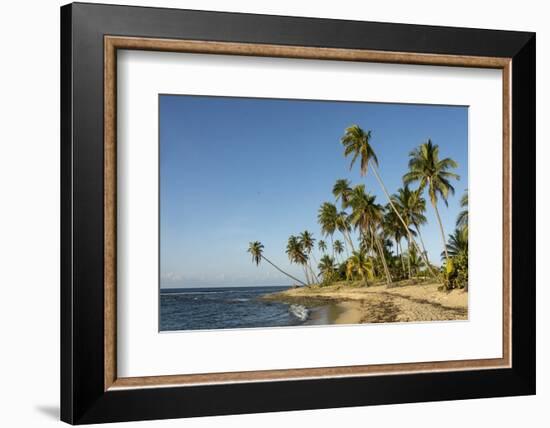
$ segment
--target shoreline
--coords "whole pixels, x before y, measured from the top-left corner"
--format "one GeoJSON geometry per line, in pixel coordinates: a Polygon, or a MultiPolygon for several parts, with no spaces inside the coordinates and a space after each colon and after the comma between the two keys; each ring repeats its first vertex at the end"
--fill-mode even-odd
{"type": "Polygon", "coordinates": [[[339,283],[329,286],[315,286],[293,288],[280,292],[264,295],[262,299],[272,301],[304,305],[310,312],[310,317],[304,324],[309,325],[352,324],[375,323],[436,321],[468,320],[468,292],[461,290],[439,291],[439,284],[432,283],[411,285],[404,281],[389,289],[384,285],[376,285],[368,287],[352,286],[339,283]]]}

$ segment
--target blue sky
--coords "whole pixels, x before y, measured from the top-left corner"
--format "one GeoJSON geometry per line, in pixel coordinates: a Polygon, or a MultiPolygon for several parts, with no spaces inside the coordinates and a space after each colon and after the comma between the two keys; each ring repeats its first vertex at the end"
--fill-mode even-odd
{"type": "MultiPolygon", "coordinates": [[[[391,194],[402,185],[402,176],[407,170],[408,152],[429,138],[440,147],[440,156],[457,160],[460,181],[455,182],[456,196],[449,198],[449,206],[439,205],[446,233],[453,231],[459,208],[460,197],[468,186],[467,156],[468,126],[468,111],[465,107],[240,98],[160,95],[160,223],[161,287],[288,285],[290,280],[265,263],[256,268],[246,250],[250,241],[260,240],[264,245],[266,256],[285,270],[301,278],[304,271],[288,262],[285,252],[287,237],[309,229],[317,240],[322,239],[317,221],[318,207],[325,201],[333,201],[331,190],[336,179],[347,178],[354,184],[364,183],[367,190],[377,196],[377,202],[383,204],[387,202],[372,173],[361,179],[357,166],[351,172],[340,141],[346,127],[355,124],[372,131],[372,145],[378,157],[380,174],[391,194]]],[[[432,206],[427,204],[428,224],[421,229],[431,261],[439,262],[442,244],[432,206]]]]}

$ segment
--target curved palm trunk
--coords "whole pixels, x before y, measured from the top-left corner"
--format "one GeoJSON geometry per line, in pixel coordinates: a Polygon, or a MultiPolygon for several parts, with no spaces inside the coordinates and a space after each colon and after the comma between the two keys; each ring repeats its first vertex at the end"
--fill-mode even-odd
{"type": "Polygon", "coordinates": [[[421,244],[422,248],[426,258],[427,258],[427,251],[425,247],[425,246],[420,230],[419,226],[416,224],[414,224],[416,230],[418,234],[421,244]]]}
{"type": "Polygon", "coordinates": [[[392,285],[392,280],[390,272],[386,262],[385,257],[383,250],[383,248],[378,238],[375,238],[375,241],[378,248],[378,252],[379,252],[383,267],[387,282],[388,287],[392,285]]]}
{"type": "Polygon", "coordinates": [[[407,257],[408,267],[408,275],[409,279],[412,279],[411,266],[411,244],[410,239],[407,240],[408,248],[408,253],[407,257]]]}
{"type": "Polygon", "coordinates": [[[310,264],[309,269],[310,273],[311,271],[311,282],[312,284],[319,283],[319,278],[311,266],[310,264]]]}
{"type": "Polygon", "coordinates": [[[311,260],[313,260],[314,265],[317,266],[318,266],[318,262],[317,260],[311,251],[310,252],[309,254],[311,258],[309,261],[309,265],[310,271],[311,272],[313,276],[312,278],[316,280],[315,281],[319,282],[319,277],[315,272],[311,263],[311,260]]]}
{"type": "Polygon", "coordinates": [[[307,264],[302,264],[302,268],[303,268],[306,279],[306,280],[308,287],[312,283],[310,278],[307,264]]]}
{"type": "Polygon", "coordinates": [[[308,266],[311,276],[311,283],[318,282],[319,282],[319,278],[318,277],[315,273],[311,265],[311,263],[308,263],[307,268],[308,266]]]}
{"type": "Polygon", "coordinates": [[[375,233],[376,232],[372,231],[372,234],[374,238],[374,242],[377,248],[382,264],[386,278],[387,282],[387,286],[391,286],[392,282],[391,274],[390,273],[386,262],[384,253],[383,248],[378,237],[375,233]]]}
{"type": "Polygon", "coordinates": [[[280,272],[287,276],[296,281],[304,286],[307,285],[302,281],[300,280],[286,272],[281,269],[264,256],[262,255],[261,254],[262,259],[263,259],[271,265],[280,272]]]}
{"type": "Polygon", "coordinates": [[[439,225],[445,254],[447,265],[449,261],[449,257],[445,238],[445,234],[442,222],[439,213],[437,206],[437,204],[432,201],[432,205],[434,208],[439,225]]]}
{"type": "Polygon", "coordinates": [[[399,244],[397,238],[394,238],[396,246],[395,249],[396,247],[396,257],[399,257],[400,253],[399,255],[399,244]]]}
{"type": "Polygon", "coordinates": [[[346,245],[346,258],[349,258],[350,257],[350,253],[346,245]]]}
{"type": "Polygon", "coordinates": [[[401,261],[402,270],[403,276],[404,277],[406,273],[405,264],[403,254],[400,243],[398,243],[399,249],[399,254],[401,261]]]}
{"type": "MultiPolygon", "coordinates": [[[[344,237],[344,240],[349,244],[352,251],[353,252],[355,252],[355,249],[352,241],[348,231],[344,230],[342,233],[344,237]]],[[[349,252],[347,252],[348,255],[349,258],[349,252]]],[[[347,251],[347,247],[346,250],[347,251]]]]}
{"type": "Polygon", "coordinates": [[[311,258],[312,259],[315,266],[319,265],[318,264],[318,262],[316,258],[313,254],[313,253],[310,252],[311,258]]]}
{"type": "Polygon", "coordinates": [[[375,176],[377,180],[388,200],[390,205],[394,211],[405,228],[405,230],[409,238],[417,249],[425,257],[423,257],[428,269],[434,278],[439,279],[435,273],[432,269],[430,264],[426,257],[418,247],[412,236],[408,227],[393,203],[389,194],[378,173],[376,166],[372,163],[372,169],[375,176]]]}

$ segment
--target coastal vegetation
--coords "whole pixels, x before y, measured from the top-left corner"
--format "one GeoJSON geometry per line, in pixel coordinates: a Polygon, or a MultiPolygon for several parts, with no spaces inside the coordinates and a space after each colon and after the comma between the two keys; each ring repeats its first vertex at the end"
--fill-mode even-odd
{"type": "Polygon", "coordinates": [[[408,169],[403,172],[401,187],[390,193],[382,178],[382,170],[372,144],[372,132],[364,130],[356,124],[346,128],[341,140],[344,158],[349,159],[350,171],[358,164],[357,184],[347,179],[337,179],[331,190],[333,200],[321,202],[317,215],[321,238],[318,242],[312,232],[306,230],[287,239],[286,253],[290,263],[298,265],[303,269],[305,281],[300,280],[284,271],[263,255],[264,246],[258,241],[250,242],[248,250],[257,266],[263,260],[302,286],[310,287],[367,287],[384,285],[388,289],[402,283],[409,285],[438,284],[439,290],[468,289],[468,194],[466,189],[460,200],[461,211],[458,216],[455,229],[447,237],[441,218],[440,209],[441,203],[446,206],[455,193],[454,183],[461,178],[454,171],[458,166],[456,161],[448,157],[440,157],[440,148],[429,139],[412,150],[408,156],[408,169]],[[441,239],[441,261],[430,261],[421,230],[435,226],[441,239]],[[380,202],[362,180],[371,171],[386,200],[380,202]],[[428,200],[436,220],[435,225],[428,224],[426,213],[428,200]],[[316,242],[319,256],[317,261],[314,252],[316,242]]]}

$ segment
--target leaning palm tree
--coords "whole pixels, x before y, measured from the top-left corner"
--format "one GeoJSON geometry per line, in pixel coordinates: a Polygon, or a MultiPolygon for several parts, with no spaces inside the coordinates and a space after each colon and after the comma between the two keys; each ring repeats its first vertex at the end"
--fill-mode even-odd
{"type": "Polygon", "coordinates": [[[325,241],[323,240],[319,240],[318,243],[318,247],[320,251],[324,254],[326,252],[327,246],[325,241]]]}
{"type": "MultiPolygon", "coordinates": [[[[360,175],[363,176],[367,175],[369,164],[370,164],[375,177],[389,202],[390,206],[395,212],[412,242],[416,245],[416,243],[410,234],[409,229],[395,207],[387,190],[377,170],[378,160],[370,142],[371,138],[371,131],[365,131],[357,125],[352,125],[346,129],[341,141],[344,147],[344,157],[352,156],[350,167],[351,169],[359,157],[360,165],[360,175]]],[[[434,277],[438,277],[430,267],[430,271],[434,277]]],[[[430,266],[429,262],[425,260],[426,264],[430,266]]]]}
{"type": "Polygon", "coordinates": [[[350,180],[345,179],[338,179],[334,184],[332,192],[336,200],[336,201],[341,200],[342,209],[347,208],[352,189],[350,180]]]}
{"type": "Polygon", "coordinates": [[[299,239],[295,236],[291,235],[288,240],[287,244],[286,253],[291,263],[294,263],[302,266],[307,282],[309,286],[312,282],[309,276],[308,267],[308,257],[304,250],[302,245],[299,239]]]}
{"type": "Polygon", "coordinates": [[[405,184],[409,184],[413,182],[418,182],[420,191],[427,189],[430,200],[436,214],[439,225],[446,261],[449,259],[445,237],[445,233],[437,205],[438,199],[441,198],[447,206],[448,204],[447,200],[450,195],[454,194],[454,189],[449,180],[461,178],[455,173],[450,171],[450,169],[459,167],[453,159],[449,158],[439,159],[439,146],[433,143],[429,138],[428,141],[422,144],[417,148],[410,152],[409,171],[404,175],[403,180],[405,184]]]}
{"type": "Polygon", "coordinates": [[[315,239],[309,231],[305,230],[305,231],[301,233],[299,237],[299,241],[304,251],[308,257],[308,264],[307,266],[313,279],[318,279],[312,268],[310,257],[314,259],[312,260],[317,264],[313,256],[312,251],[314,247],[315,239]]]}
{"type": "Polygon", "coordinates": [[[355,251],[352,255],[347,261],[346,266],[346,276],[348,280],[352,280],[354,276],[358,275],[362,280],[365,286],[368,286],[368,280],[373,278],[374,272],[372,261],[368,259],[364,253],[359,251],[355,251]]]}
{"type": "Polygon", "coordinates": [[[344,244],[339,240],[335,240],[333,244],[333,252],[338,255],[340,256],[344,251],[344,244]]]}
{"type": "Polygon", "coordinates": [[[378,231],[382,224],[383,212],[383,208],[375,202],[376,197],[365,192],[365,186],[361,184],[354,187],[350,200],[350,205],[352,209],[351,222],[360,232],[364,237],[369,236],[372,238],[373,246],[375,246],[382,264],[387,281],[387,285],[390,286],[392,282],[391,276],[380,239],[378,231]]]}
{"type": "Polygon", "coordinates": [[[468,191],[466,188],[466,190],[462,197],[461,196],[460,204],[461,208],[463,208],[460,212],[458,216],[456,224],[458,228],[466,230],[466,233],[468,233],[468,191]]]}
{"type": "MultiPolygon", "coordinates": [[[[336,230],[336,220],[338,212],[336,207],[333,203],[326,202],[321,205],[318,214],[318,222],[321,227],[321,231],[324,236],[330,236],[331,242],[333,242],[333,236],[336,230]]],[[[334,251],[333,254],[334,257],[334,251]]]]}
{"type": "Polygon", "coordinates": [[[253,262],[258,266],[263,259],[280,272],[297,282],[305,286],[306,284],[297,278],[286,272],[280,268],[263,255],[264,245],[260,243],[262,242],[256,241],[249,243],[249,247],[247,251],[251,254],[253,262]]]}

